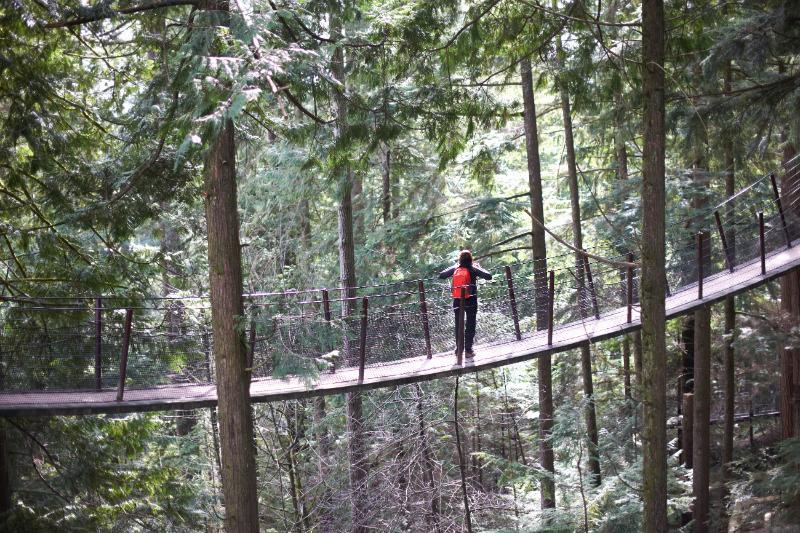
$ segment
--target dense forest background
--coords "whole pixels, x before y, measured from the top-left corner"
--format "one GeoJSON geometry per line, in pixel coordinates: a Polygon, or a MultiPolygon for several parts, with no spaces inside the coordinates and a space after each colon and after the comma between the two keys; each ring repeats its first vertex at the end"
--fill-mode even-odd
{"type": "MultiPolygon", "coordinates": [[[[226,294],[214,277],[226,258],[242,256],[239,292],[364,285],[434,276],[468,247],[502,290],[504,265],[515,265],[517,283],[538,283],[533,261],[546,249],[550,269],[574,265],[573,253],[531,222],[536,217],[564,241],[612,258],[638,248],[641,236],[642,130],[642,6],[637,1],[439,0],[163,0],[76,2],[6,0],[0,3],[0,255],[0,390],[12,359],[30,356],[12,350],[24,330],[8,320],[17,301],[40,298],[105,296],[139,306],[145,296],[180,297],[226,294]],[[233,211],[213,207],[226,196],[214,183],[234,183],[233,211]],[[236,247],[223,235],[238,232],[236,247]]],[[[260,531],[637,531],[642,525],[641,339],[632,334],[552,357],[552,369],[535,361],[418,384],[326,398],[243,405],[252,420],[254,488],[243,482],[242,501],[255,497],[260,531]],[[540,386],[543,371],[552,379],[549,406],[540,386]]],[[[227,425],[217,422],[238,417],[213,408],[145,414],[3,419],[0,428],[0,510],[6,531],[223,531],[230,493],[223,494],[227,425]]],[[[666,197],[667,241],[692,243],[694,228],[684,222],[795,156],[800,140],[800,4],[791,0],[665,2],[666,197]]],[[[667,417],[678,417],[683,393],[691,390],[696,328],[708,322],[711,417],[776,410],[799,330],[786,296],[800,291],[790,280],[768,284],[695,315],[667,322],[667,417]]],[[[783,416],[710,428],[709,530],[742,529],[746,521],[798,528],[800,418],[783,416]]],[[[689,515],[698,493],[676,429],[668,429],[667,523],[672,530],[698,528],[689,515]]],[[[225,312],[232,335],[245,336],[234,304],[225,312]]],[[[69,318],[54,314],[43,319],[50,328],[73,328],[69,318]]],[[[214,315],[215,351],[224,336],[214,315]]],[[[49,368],[62,376],[75,369],[49,368]]]]}

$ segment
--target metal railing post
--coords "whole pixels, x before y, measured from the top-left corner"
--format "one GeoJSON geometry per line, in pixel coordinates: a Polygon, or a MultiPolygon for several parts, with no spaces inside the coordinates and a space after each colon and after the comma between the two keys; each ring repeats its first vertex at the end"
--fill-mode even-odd
{"type": "Polygon", "coordinates": [[[95,387],[98,392],[102,389],[102,298],[98,296],[95,300],[95,370],[95,387]]]}
{"type": "Polygon", "coordinates": [[[365,296],[362,300],[361,333],[360,331],[360,349],[359,372],[359,377],[358,382],[363,384],[366,360],[366,344],[367,336],[368,314],[368,305],[369,299],[365,296]]]}
{"type": "Polygon", "coordinates": [[[762,275],[766,275],[766,270],[765,257],[766,259],[765,240],[764,215],[763,212],[758,212],[759,234],[760,259],[761,263],[761,271],[762,275]]]}
{"type": "Polygon", "coordinates": [[[432,358],[432,353],[429,323],[425,289],[423,280],[418,280],[418,286],[421,318],[426,347],[426,352],[428,360],[432,358]]]}
{"type": "Polygon", "coordinates": [[[594,315],[596,319],[600,319],[600,314],[598,301],[592,274],[588,257],[584,255],[582,257],[584,264],[588,288],[589,291],[594,315]]]}
{"type": "Polygon", "coordinates": [[[627,257],[629,265],[627,266],[626,275],[626,287],[627,309],[627,324],[632,322],[633,294],[633,266],[631,265],[633,262],[633,253],[628,253],[627,257]]]}
{"type": "Polygon", "coordinates": [[[554,316],[554,299],[555,277],[555,273],[552,269],[549,273],[548,300],[548,346],[552,346],[553,342],[554,316]]]}
{"type": "Polygon", "coordinates": [[[120,359],[119,382],[116,399],[118,402],[123,400],[126,376],[128,355],[129,351],[130,340],[132,321],[133,309],[128,308],[126,311],[123,333],[121,354],[120,355],[120,359]]]}
{"type": "Polygon", "coordinates": [[[322,292],[322,296],[323,308],[324,316],[326,321],[330,322],[332,318],[331,316],[330,305],[328,290],[323,288],[321,292],[322,292]]]}
{"type": "Polygon", "coordinates": [[[786,240],[787,247],[790,248],[792,247],[791,238],[789,234],[781,199],[774,174],[775,173],[770,173],[770,180],[771,182],[776,204],[777,205],[782,224],[783,229],[786,240]]]}
{"type": "Polygon", "coordinates": [[[515,330],[516,339],[521,341],[521,333],[519,323],[517,307],[513,285],[512,273],[510,266],[505,266],[505,274],[507,283],[510,306],[512,316],[515,330]]]}
{"type": "Polygon", "coordinates": [[[256,339],[256,330],[255,319],[251,317],[250,331],[249,329],[248,347],[249,347],[246,371],[250,372],[251,379],[252,379],[253,373],[254,356],[256,339]]]}
{"type": "Polygon", "coordinates": [[[703,286],[704,270],[703,266],[704,262],[703,237],[703,232],[698,232],[696,235],[696,246],[697,250],[696,257],[697,262],[698,274],[698,299],[703,300],[703,286]]]}
{"type": "Polygon", "coordinates": [[[716,209],[714,214],[717,227],[720,237],[727,266],[730,272],[733,273],[734,269],[733,259],[729,249],[728,244],[719,213],[716,209]]]}

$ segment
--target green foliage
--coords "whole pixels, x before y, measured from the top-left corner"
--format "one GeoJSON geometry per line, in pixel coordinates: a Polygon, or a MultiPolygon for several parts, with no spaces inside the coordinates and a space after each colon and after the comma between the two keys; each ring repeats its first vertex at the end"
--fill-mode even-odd
{"type": "MultiPolygon", "coordinates": [[[[565,87],[573,105],[585,244],[609,256],[635,249],[639,239],[641,135],[640,3],[559,2],[548,6],[508,0],[351,2],[293,1],[230,3],[230,14],[180,5],[121,15],[126,2],[79,3],[16,0],[0,8],[0,199],[3,296],[115,293],[195,294],[208,292],[202,174],[205,154],[228,119],[236,125],[238,186],[246,291],[339,286],[338,208],[342,186],[352,184],[358,284],[431,276],[469,246],[489,269],[513,262],[518,286],[530,280],[529,246],[528,185],[518,70],[520,60],[533,61],[547,227],[568,239],[571,228],[558,91],[565,87]],[[45,24],[80,17],[98,19],[66,28],[45,28],[45,24]],[[331,64],[337,51],[344,55],[344,79],[336,79],[331,64]],[[627,154],[627,180],[621,180],[620,149],[627,154]],[[343,25],[342,35],[331,35],[332,15],[343,25]]],[[[767,169],[800,137],[797,7],[789,0],[731,5],[667,3],[669,27],[668,93],[668,242],[681,243],[696,228],[683,225],[724,194],[722,141],[734,143],[736,178],[743,182],[767,169]],[[726,95],[721,83],[729,62],[734,66],[731,92],[726,95]],[[701,147],[704,185],[690,172],[701,147]]],[[[555,360],[558,510],[541,512],[537,499],[543,472],[535,463],[538,425],[535,373],[530,366],[482,373],[465,389],[461,416],[471,472],[483,472],[483,483],[470,479],[472,500],[496,511],[475,511],[483,529],[576,530],[620,531],[640,528],[641,446],[635,400],[623,400],[619,339],[593,347],[604,483],[594,490],[585,481],[584,396],[576,353],[555,360]]],[[[58,419],[31,424],[55,458],[55,465],[14,429],[15,469],[22,481],[8,525],[16,530],[192,530],[218,522],[213,446],[200,443],[217,437],[210,423],[174,439],[166,417],[153,417],[58,419]]],[[[370,427],[370,486],[379,496],[374,529],[427,528],[420,510],[430,508],[428,490],[451,495],[459,490],[451,418],[452,382],[425,384],[422,401],[410,387],[371,393],[365,408],[370,427]],[[419,421],[428,440],[437,486],[430,490],[423,482],[419,421]]],[[[308,531],[317,527],[318,510],[335,509],[348,499],[347,412],[344,397],[327,398],[325,419],[314,420],[318,404],[289,402],[255,408],[265,526],[284,531],[310,507],[308,531]],[[304,486],[308,500],[291,500],[304,486]]],[[[274,326],[291,318],[287,308],[253,310],[274,377],[297,375],[312,381],[342,362],[342,334],[355,343],[357,326],[337,320],[282,329],[274,326]]],[[[764,292],[738,299],[742,319],[734,345],[759,397],[774,397],[776,346],[795,344],[798,332],[781,320],[764,292]]],[[[51,347],[42,345],[49,362],[18,377],[20,384],[84,386],[92,371],[84,357],[55,361],[51,347]]],[[[4,343],[49,340],[46,330],[78,328],[80,320],[46,312],[12,323],[6,307],[0,311],[4,343]]],[[[775,490],[796,498],[796,443],[789,443],[768,463],[775,490]]],[[[159,363],[159,375],[176,376],[205,361],[199,342],[175,343],[159,363]]],[[[164,347],[138,339],[133,345],[128,378],[147,383],[148,364],[164,347]]],[[[688,507],[689,483],[677,466],[670,464],[670,524],[688,507]]],[[[442,528],[459,529],[463,513],[458,497],[439,497],[442,528]]],[[[489,336],[511,331],[507,314],[480,313],[479,326],[489,336]]],[[[573,258],[549,239],[550,269],[571,265],[573,258]]],[[[678,323],[669,326],[672,370],[681,358],[678,323]]],[[[670,260],[687,265],[693,249],[684,247],[670,260]]],[[[137,328],[153,328],[162,315],[140,319],[137,328]]],[[[91,338],[75,344],[75,352],[92,353],[91,338]]],[[[502,283],[487,285],[486,296],[502,293],[502,283]]],[[[346,529],[348,517],[339,513],[333,528],[346,529]]],[[[392,331],[382,341],[399,342],[392,331]]],[[[185,319],[205,322],[196,312],[185,319]]]]}
{"type": "Polygon", "coordinates": [[[200,490],[197,470],[189,479],[185,477],[187,471],[192,471],[181,454],[188,452],[164,434],[165,423],[154,416],[129,416],[124,418],[91,417],[51,419],[40,431],[54,441],[46,455],[31,442],[30,457],[37,474],[20,465],[14,470],[22,473],[19,505],[5,519],[4,526],[7,530],[30,532],[61,530],[80,531],[108,531],[156,529],[187,529],[197,518],[194,510],[200,490]],[[23,490],[38,486],[45,490],[41,493],[23,490]]]}

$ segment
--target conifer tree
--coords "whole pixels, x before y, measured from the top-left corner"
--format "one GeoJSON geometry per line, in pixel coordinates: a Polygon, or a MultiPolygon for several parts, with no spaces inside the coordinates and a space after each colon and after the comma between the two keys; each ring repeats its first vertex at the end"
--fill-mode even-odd
{"type": "Polygon", "coordinates": [[[644,127],[642,201],[642,247],[641,304],[643,376],[642,383],[643,411],[643,494],[644,506],[643,529],[649,533],[667,531],[666,426],[666,353],[665,326],[665,159],[665,126],[664,122],[665,84],[665,42],[664,7],[662,0],[644,0],[642,7],[642,57],[644,112],[644,127]]]}

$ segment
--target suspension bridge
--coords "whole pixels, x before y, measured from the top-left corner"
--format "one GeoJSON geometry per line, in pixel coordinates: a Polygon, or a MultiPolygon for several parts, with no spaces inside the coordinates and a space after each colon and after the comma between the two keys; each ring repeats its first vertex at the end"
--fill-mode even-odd
{"type": "MultiPolygon", "coordinates": [[[[434,278],[402,281],[352,288],[297,290],[245,295],[247,317],[243,321],[251,379],[250,395],[253,403],[302,398],[393,386],[474,372],[550,355],[628,333],[641,327],[638,303],[638,270],[633,262],[635,251],[617,243],[594,248],[590,256],[571,253],[548,258],[547,262],[524,262],[492,268],[494,280],[481,286],[474,359],[454,355],[454,317],[449,285],[434,278]],[[342,310],[356,307],[356,312],[343,316],[342,310]]],[[[5,298],[0,311],[0,416],[37,416],[156,411],[208,407],[217,403],[209,304],[207,297],[133,297],[106,296],[94,298],[45,297],[35,298],[5,298]]],[[[757,286],[800,267],[800,156],[751,183],[731,197],[668,227],[666,316],[671,319],[757,286]],[[779,183],[793,184],[780,190],[779,183]]]]}

